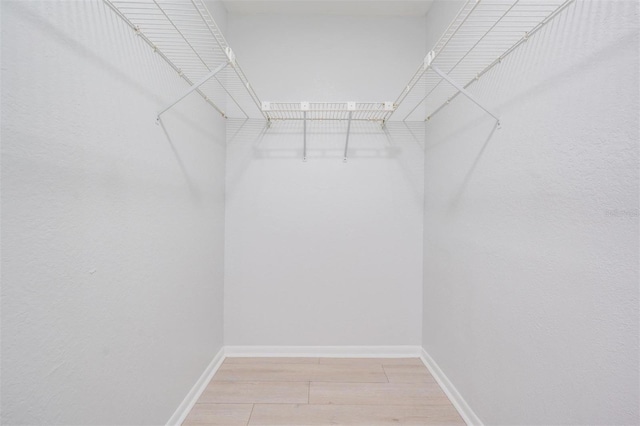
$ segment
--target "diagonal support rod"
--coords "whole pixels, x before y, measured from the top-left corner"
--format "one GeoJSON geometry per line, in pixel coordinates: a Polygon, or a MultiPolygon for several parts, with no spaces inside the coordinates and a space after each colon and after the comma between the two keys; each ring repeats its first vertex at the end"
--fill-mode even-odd
{"type": "Polygon", "coordinates": [[[497,122],[500,123],[500,118],[486,108],[472,95],[463,87],[453,80],[445,73],[434,65],[430,65],[431,69],[442,78],[452,85],[454,87],[461,93],[491,116],[496,119],[497,122]]]}
{"type": "Polygon", "coordinates": [[[226,67],[230,62],[225,62],[216,68],[204,77],[199,81],[194,84],[184,93],[178,98],[165,108],[159,112],[157,117],[159,121],[161,115],[168,110],[185,98],[187,96],[198,89],[201,85],[205,83],[212,78],[226,67]]]}
{"type": "Polygon", "coordinates": [[[350,110],[348,117],[348,122],[346,139],[344,152],[344,156],[343,161],[346,162],[347,160],[347,156],[348,146],[350,133],[352,114],[352,113],[350,110]]]}
{"type": "Polygon", "coordinates": [[[303,161],[306,161],[307,157],[306,152],[307,140],[306,142],[307,136],[307,119],[306,121],[307,116],[307,112],[305,111],[304,110],[303,117],[304,128],[303,130],[304,134],[303,139],[303,161]]]}

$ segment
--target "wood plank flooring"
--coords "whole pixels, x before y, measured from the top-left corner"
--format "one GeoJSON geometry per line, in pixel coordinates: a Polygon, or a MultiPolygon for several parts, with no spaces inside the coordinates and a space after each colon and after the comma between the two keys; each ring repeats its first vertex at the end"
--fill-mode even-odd
{"type": "Polygon", "coordinates": [[[363,358],[227,358],[215,375],[184,422],[184,426],[207,425],[268,425],[277,426],[346,425],[376,426],[381,425],[464,425],[463,421],[442,390],[418,358],[379,359],[363,358]]]}

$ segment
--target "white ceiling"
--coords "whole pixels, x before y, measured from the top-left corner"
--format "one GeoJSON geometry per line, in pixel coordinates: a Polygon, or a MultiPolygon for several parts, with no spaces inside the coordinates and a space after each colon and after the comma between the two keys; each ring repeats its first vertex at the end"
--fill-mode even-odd
{"type": "Polygon", "coordinates": [[[344,1],[336,0],[226,0],[223,2],[228,12],[242,14],[273,14],[296,15],[307,15],[311,14],[320,15],[374,16],[425,16],[433,1],[434,0],[350,0],[344,1]]]}

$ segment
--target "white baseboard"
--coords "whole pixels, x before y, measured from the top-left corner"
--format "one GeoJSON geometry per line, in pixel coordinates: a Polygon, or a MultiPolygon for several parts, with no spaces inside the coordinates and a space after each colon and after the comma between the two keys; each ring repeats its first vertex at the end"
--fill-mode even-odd
{"type": "Polygon", "coordinates": [[[168,421],[167,426],[181,425],[214,375],[217,371],[224,360],[225,357],[224,346],[214,357],[210,363],[196,382],[182,402],[168,421]]]}
{"type": "Polygon", "coordinates": [[[429,354],[422,348],[420,357],[422,361],[443,390],[463,419],[467,425],[482,426],[483,424],[479,417],[478,417],[452,383],[429,354]]]}
{"type": "Polygon", "coordinates": [[[419,346],[225,346],[225,357],[334,357],[355,358],[359,357],[364,358],[399,358],[420,357],[422,348],[419,346]]]}

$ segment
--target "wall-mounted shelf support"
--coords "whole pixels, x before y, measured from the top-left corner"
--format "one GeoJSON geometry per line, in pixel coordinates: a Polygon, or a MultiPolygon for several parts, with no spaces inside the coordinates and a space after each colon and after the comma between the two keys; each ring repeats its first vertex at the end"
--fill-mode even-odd
{"type": "Polygon", "coordinates": [[[462,5],[455,17],[396,99],[393,114],[400,114],[404,121],[426,117],[427,122],[461,93],[470,99],[499,122],[498,117],[486,108],[465,90],[473,84],[504,59],[572,4],[576,0],[467,0],[462,5]],[[445,80],[450,84],[443,84],[445,80]]]}
{"type": "Polygon", "coordinates": [[[307,125],[307,113],[308,112],[304,111],[303,116],[303,127],[304,127],[303,131],[304,135],[303,136],[303,161],[306,161],[306,157],[307,157],[306,153],[307,125]]]}
{"type": "Polygon", "coordinates": [[[357,102],[353,101],[347,102],[276,102],[262,101],[261,109],[270,124],[277,121],[303,121],[304,142],[303,161],[306,161],[307,121],[347,121],[347,131],[343,159],[346,163],[348,154],[348,146],[350,137],[351,125],[352,121],[377,122],[384,128],[384,124],[388,117],[392,114],[396,107],[395,102],[357,102]]]}
{"type": "Polygon", "coordinates": [[[343,161],[346,162],[347,160],[348,145],[349,141],[350,131],[351,126],[352,112],[349,112],[349,116],[348,120],[347,129],[346,139],[344,152],[344,156],[343,161]]]}
{"type": "MultiPolygon", "coordinates": [[[[194,84],[174,101],[166,107],[159,112],[157,116],[157,120],[159,120],[161,115],[168,110],[174,106],[190,94],[198,89],[202,85],[212,78],[226,67],[230,62],[225,62],[216,68],[199,81],[194,84]]],[[[226,118],[225,113],[216,106],[216,109],[226,118]]],[[[207,97],[205,100],[209,100],[207,97]]]]}
{"type": "MultiPolygon", "coordinates": [[[[186,95],[194,91],[204,98],[206,102],[225,117],[244,118],[268,118],[260,108],[260,100],[247,79],[226,40],[207,7],[206,0],[103,0],[130,28],[184,80],[191,86],[186,95]],[[215,104],[211,99],[221,99],[220,103],[225,111],[215,104]],[[217,69],[223,64],[223,69],[217,69]],[[227,100],[226,105],[222,100],[227,100]]],[[[173,106],[169,105],[157,115],[159,116],[173,106]]]]}
{"type": "Polygon", "coordinates": [[[452,79],[445,73],[437,67],[430,64],[429,67],[438,75],[458,90],[458,93],[461,93],[491,116],[496,120],[500,127],[500,118],[484,106],[470,93],[462,86],[452,79]]]}

